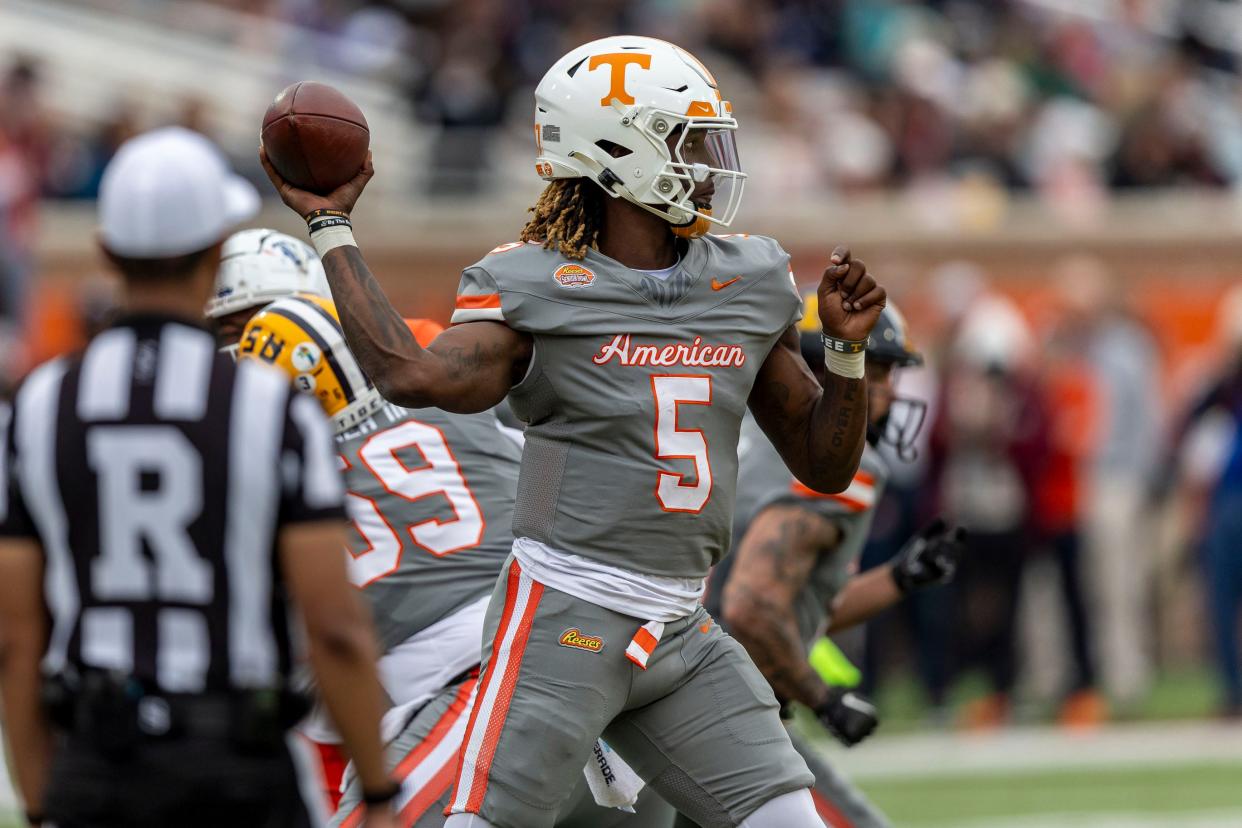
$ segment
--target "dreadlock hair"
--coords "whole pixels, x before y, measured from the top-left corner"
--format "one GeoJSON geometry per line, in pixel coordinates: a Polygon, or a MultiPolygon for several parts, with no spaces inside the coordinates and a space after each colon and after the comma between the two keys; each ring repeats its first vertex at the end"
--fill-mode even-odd
{"type": "Polygon", "coordinates": [[[545,249],[555,249],[568,258],[579,260],[584,258],[588,249],[595,247],[603,219],[603,200],[606,196],[592,180],[580,178],[554,179],[545,187],[538,200],[529,210],[533,214],[519,235],[522,242],[540,242],[545,249]]]}

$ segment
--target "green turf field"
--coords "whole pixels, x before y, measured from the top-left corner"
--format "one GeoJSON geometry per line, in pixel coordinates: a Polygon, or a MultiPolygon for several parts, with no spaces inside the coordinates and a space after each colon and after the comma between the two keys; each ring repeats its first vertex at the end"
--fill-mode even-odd
{"type": "MultiPolygon", "coordinates": [[[[1238,763],[1186,764],[1112,770],[953,775],[934,775],[865,780],[860,786],[891,818],[896,828],[1099,828],[1235,828],[1242,825],[1242,762],[1238,763]]],[[[0,828],[20,828],[20,820],[0,817],[0,828]]]]}
{"type": "MultiPolygon", "coordinates": [[[[927,713],[912,682],[891,682],[878,699],[885,718],[876,738],[850,752],[835,746],[809,714],[799,715],[799,728],[890,817],[897,828],[1242,828],[1242,725],[1227,725],[1208,718],[1214,703],[1214,683],[1205,672],[1162,675],[1143,704],[1123,714],[1121,721],[1088,734],[1074,734],[1046,724],[1052,707],[1026,704],[1021,719],[1028,724],[984,734],[965,734],[949,729],[928,729],[927,713]]],[[[954,690],[955,704],[977,695],[978,687],[967,681],[954,690]]],[[[20,828],[20,818],[0,807],[0,828],[20,828]]]]}
{"type": "Polygon", "coordinates": [[[1136,768],[1017,773],[903,777],[867,780],[860,785],[897,826],[932,827],[971,825],[1009,825],[1021,817],[1045,816],[1049,825],[1135,824],[1181,826],[1184,818],[1200,814],[1219,820],[1221,825],[1242,825],[1242,763],[1226,764],[1187,764],[1136,768]]]}

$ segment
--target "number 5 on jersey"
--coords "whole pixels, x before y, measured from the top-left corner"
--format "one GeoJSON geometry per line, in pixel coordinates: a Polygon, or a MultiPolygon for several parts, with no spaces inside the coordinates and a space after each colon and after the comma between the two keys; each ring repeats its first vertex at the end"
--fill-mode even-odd
{"type": "Polygon", "coordinates": [[[655,493],[664,511],[699,513],[710,498],[713,482],[707,442],[703,432],[698,429],[683,429],[678,427],[679,405],[710,405],[712,400],[711,377],[706,375],[652,375],[651,380],[655,406],[655,455],[657,459],[693,460],[695,472],[694,483],[685,483],[687,475],[662,471],[658,472],[655,493]]]}
{"type": "MultiPolygon", "coordinates": [[[[403,527],[415,545],[434,556],[441,557],[475,547],[482,541],[486,525],[482,512],[466,482],[442,432],[429,424],[408,420],[369,438],[358,451],[359,458],[398,505],[442,494],[455,516],[445,521],[435,516],[403,527]],[[396,453],[405,449],[413,449],[422,455],[424,465],[408,468],[396,453]]],[[[352,556],[348,562],[351,581],[357,586],[362,587],[391,573],[399,567],[403,546],[402,540],[377,501],[350,491],[347,498],[348,513],[369,548],[352,556]]],[[[349,461],[341,457],[346,469],[350,467],[349,461]]]]}

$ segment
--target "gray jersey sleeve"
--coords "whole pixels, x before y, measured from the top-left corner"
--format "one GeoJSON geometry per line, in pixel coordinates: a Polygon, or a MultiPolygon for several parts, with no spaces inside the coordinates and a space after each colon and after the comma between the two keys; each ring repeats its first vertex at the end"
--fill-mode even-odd
{"type": "Polygon", "coordinates": [[[485,269],[476,265],[463,271],[455,301],[455,308],[451,318],[451,324],[457,324],[475,321],[506,321],[502,309],[499,289],[494,279],[485,269]]]}

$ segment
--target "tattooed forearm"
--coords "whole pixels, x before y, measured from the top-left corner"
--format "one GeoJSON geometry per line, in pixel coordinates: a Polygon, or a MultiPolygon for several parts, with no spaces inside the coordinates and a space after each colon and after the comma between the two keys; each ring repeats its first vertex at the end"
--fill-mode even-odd
{"type": "Polygon", "coordinates": [[[750,399],[751,410],[790,468],[803,483],[818,491],[830,493],[848,488],[861,456],[865,439],[867,418],[865,381],[828,374],[822,388],[801,358],[796,331],[790,329],[773,348],[761,369],[750,399]]]}
{"type": "Polygon", "coordinates": [[[806,455],[816,469],[831,470],[837,474],[829,476],[836,485],[830,491],[847,488],[860,461],[865,441],[867,418],[865,380],[841,377],[831,374],[826,377],[823,391],[812,412],[806,434],[806,455]]]}
{"type": "Polygon", "coordinates": [[[805,655],[807,642],[803,641],[794,612],[795,604],[822,552],[839,541],[838,529],[831,522],[796,505],[777,505],[764,510],[754,521],[739,545],[736,559],[723,596],[725,619],[732,633],[745,648],[780,697],[814,706],[823,700],[826,688],[807,662],[805,655]]]}
{"type": "Polygon", "coordinates": [[[745,605],[745,623],[731,626],[730,631],[744,647],[780,699],[797,701],[812,707],[818,706],[826,694],[826,687],[808,663],[803,643],[790,607],[778,603],[744,586],[739,586],[734,592],[733,599],[745,605]]]}
{"type": "Polygon", "coordinates": [[[394,364],[415,358],[420,349],[401,316],[393,307],[369,269],[359,249],[353,245],[333,248],[323,260],[347,342],[362,368],[383,392],[389,386],[394,364]]]}

